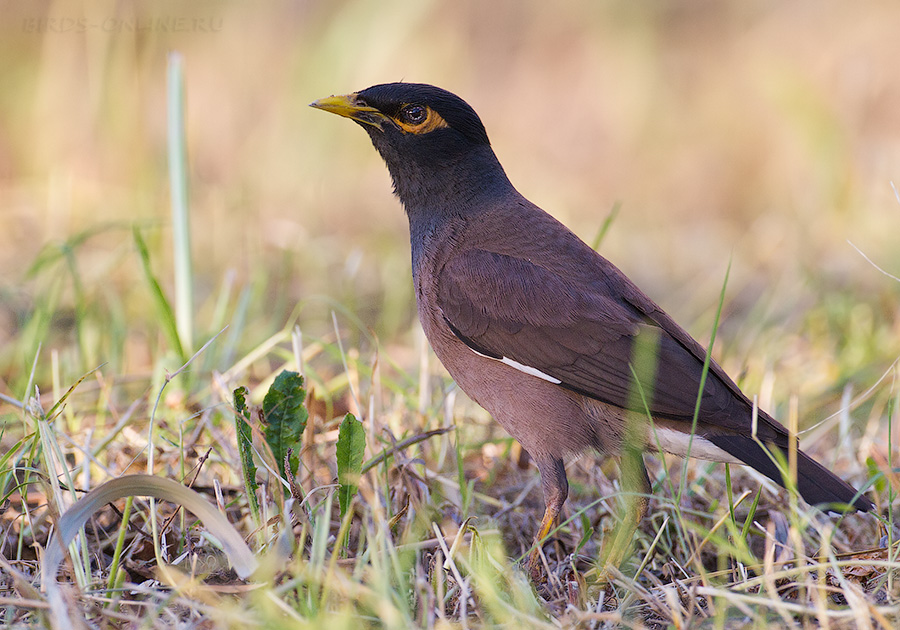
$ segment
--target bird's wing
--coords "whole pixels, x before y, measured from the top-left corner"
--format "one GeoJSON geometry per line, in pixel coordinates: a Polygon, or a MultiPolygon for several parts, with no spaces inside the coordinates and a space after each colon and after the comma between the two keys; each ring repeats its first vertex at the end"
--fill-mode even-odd
{"type": "MultiPolygon", "coordinates": [[[[437,302],[453,332],[474,351],[498,360],[505,359],[539,372],[562,386],[598,400],[632,410],[690,422],[694,415],[706,351],[607,261],[596,255],[583,261],[595,269],[580,268],[573,274],[562,273],[518,256],[470,248],[454,254],[437,274],[437,302]]],[[[703,390],[699,420],[728,429],[744,431],[749,430],[749,402],[718,366],[713,364],[703,390]]]]}

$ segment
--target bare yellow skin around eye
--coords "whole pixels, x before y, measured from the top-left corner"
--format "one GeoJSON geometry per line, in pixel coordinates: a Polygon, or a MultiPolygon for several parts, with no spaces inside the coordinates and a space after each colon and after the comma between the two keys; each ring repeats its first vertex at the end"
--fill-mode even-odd
{"type": "Polygon", "coordinates": [[[429,107],[427,110],[427,115],[425,120],[419,124],[415,125],[402,121],[397,118],[393,118],[393,121],[405,132],[420,135],[427,133],[439,128],[445,128],[449,127],[448,123],[435,111],[429,107]]]}

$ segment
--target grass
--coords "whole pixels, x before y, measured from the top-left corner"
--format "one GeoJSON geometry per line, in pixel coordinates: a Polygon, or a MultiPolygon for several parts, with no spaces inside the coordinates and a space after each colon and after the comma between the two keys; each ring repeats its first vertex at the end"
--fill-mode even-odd
{"type": "MultiPolygon", "coordinates": [[[[155,625],[203,619],[217,627],[278,625],[290,619],[299,626],[441,627],[448,624],[470,627],[687,627],[697,623],[715,627],[759,627],[801,624],[837,627],[890,627],[897,620],[897,547],[868,549],[880,535],[874,518],[853,515],[837,521],[783,499],[785,493],[743,472],[693,464],[682,478],[679,466],[652,465],[655,487],[650,512],[636,538],[634,552],[607,589],[596,584],[598,544],[617,514],[615,488],[599,469],[582,461],[571,468],[573,487],[570,515],[556,533],[557,541],[547,549],[551,581],[536,593],[512,560],[526,549],[541,508],[533,471],[519,469],[504,439],[463,445],[460,436],[436,435],[398,449],[388,425],[392,414],[415,417],[416,391],[395,399],[393,406],[375,407],[374,396],[365,415],[367,454],[386,453],[362,475],[351,513],[342,520],[337,509],[335,442],[338,425],[326,416],[311,416],[296,487],[282,487],[270,465],[259,495],[264,517],[254,524],[240,478],[232,411],[219,373],[207,380],[194,375],[195,392],[180,391],[154,412],[159,392],[149,388],[136,404],[160,424],[152,445],[157,453],[156,475],[173,477],[199,489],[248,537],[262,566],[245,587],[239,584],[202,523],[180,517],[177,506],[162,504],[156,533],[140,520],[121,528],[121,510],[98,505],[80,545],[80,559],[67,583],[77,594],[69,610],[81,610],[95,626],[129,621],[155,625]],[[494,457],[492,482],[471,486],[456,468],[484,470],[484,457],[494,457]],[[120,567],[117,579],[105,573],[109,557],[120,567]],[[736,488],[746,488],[735,498],[723,485],[730,478],[736,488]],[[673,501],[679,481],[685,483],[679,504],[673,501]]],[[[110,445],[91,463],[83,448],[70,442],[61,403],[42,413],[35,398],[22,414],[24,437],[11,447],[3,463],[10,508],[3,515],[9,551],[3,563],[16,594],[5,599],[7,624],[46,623],[41,595],[28,586],[38,577],[34,543],[47,544],[47,510],[61,510],[62,490],[80,487],[89,467],[95,476],[111,474],[104,461],[140,467],[147,459],[137,421],[127,433],[101,439],[110,445]],[[73,472],[53,491],[47,471],[67,468],[73,472]]],[[[78,422],[97,426],[102,395],[95,389],[93,404],[73,399],[88,380],[74,386],[64,402],[78,422]]],[[[369,394],[381,368],[367,360],[347,358],[347,379],[369,394]]],[[[329,342],[315,339],[306,346],[304,363],[313,362],[329,342]]],[[[106,429],[127,412],[106,398],[106,429]]],[[[439,394],[426,411],[427,418],[441,418],[439,394]]],[[[133,509],[145,518],[150,504],[137,499],[133,509]]],[[[185,372],[178,372],[166,385],[176,389],[185,372]]],[[[844,475],[862,475],[851,467],[844,475]]]]}
{"type": "MultiPolygon", "coordinates": [[[[97,506],[59,575],[65,606],[93,626],[467,628],[518,627],[551,628],[895,628],[900,621],[897,434],[898,283],[895,239],[898,201],[872,192],[888,186],[861,156],[879,154],[892,123],[872,107],[875,132],[856,126],[853,105],[866,99],[784,60],[820,51],[823,31],[835,58],[855,58],[853,33],[867,33],[871,66],[894,56],[871,21],[848,20],[835,8],[809,30],[786,28],[802,15],[712,16],[710,25],[644,9],[607,8],[599,17],[531,8],[517,16],[519,29],[533,29],[535,49],[509,57],[522,32],[500,29],[469,42],[484,60],[502,59],[503,89],[477,90],[479,64],[436,62],[394,51],[392,42],[425,42],[456,50],[437,25],[489,23],[491,15],[451,15],[436,5],[394,21],[354,2],[309,16],[220,8],[226,32],[209,37],[149,30],[130,44],[127,32],[107,39],[14,31],[3,42],[23,60],[0,91],[0,119],[19,122],[0,133],[0,190],[10,229],[0,235],[0,533],[0,617],[6,627],[60,624],[40,587],[40,567],[54,523],[73,501],[112,477],[147,472],[191,486],[229,521],[251,548],[260,568],[246,582],[236,577],[213,526],[166,499],[125,498],[97,506]],[[602,543],[615,528],[621,500],[615,466],[591,455],[569,463],[570,499],[546,553],[549,583],[535,590],[516,561],[527,552],[543,509],[537,473],[515,443],[453,387],[416,331],[402,221],[381,165],[356,130],[307,121],[301,108],[315,97],[397,77],[407,58],[412,78],[469,86],[512,179],[603,248],[702,340],[717,330],[714,356],[776,417],[800,423],[802,447],[858,487],[871,482],[879,516],[828,518],[743,467],[648,457],[654,493],[629,557],[603,586],[596,565],[602,543]],[[280,480],[258,417],[266,394],[283,369],[303,374],[308,417],[292,484],[280,480]],[[361,419],[365,442],[357,493],[339,492],[349,458],[337,445],[346,413],[361,419]],[[247,387],[249,441],[257,471],[256,508],[248,495],[232,393],[247,387]],[[72,71],[63,62],[83,40],[96,81],[89,98],[63,97],[72,71]],[[594,106],[576,117],[550,116],[535,86],[594,106]],[[564,40],[578,47],[576,69],[541,57],[564,40]],[[353,41],[367,42],[367,71],[333,53],[353,41]],[[180,213],[170,220],[168,150],[180,213]],[[185,51],[170,67],[175,98],[166,89],[167,51],[185,51]],[[186,135],[167,133],[167,104],[186,135]],[[737,129],[725,114],[738,106],[746,122],[737,129]],[[730,279],[716,307],[732,246],[730,279]],[[657,98],[665,108],[633,113],[657,98]],[[872,262],[843,245],[848,237],[872,262]],[[223,65],[237,78],[222,85],[223,65]]],[[[893,8],[882,7],[880,22],[890,28],[893,8]]],[[[64,17],[71,8],[60,1],[48,10],[64,17]]]]}
{"type": "MultiPolygon", "coordinates": [[[[783,626],[889,627],[898,620],[897,546],[892,532],[883,546],[877,518],[854,515],[835,521],[786,499],[786,493],[747,471],[693,462],[683,469],[662,458],[651,464],[655,484],[650,513],[638,532],[633,553],[607,589],[596,582],[599,544],[617,516],[615,476],[583,459],[570,466],[573,490],[568,514],[547,551],[550,582],[536,592],[513,561],[527,550],[541,507],[535,471],[523,467],[512,442],[476,421],[487,439],[477,437],[466,425],[470,407],[456,408],[446,382],[421,348],[427,379],[402,371],[379,346],[367,353],[346,344],[352,319],[335,316],[334,331],[320,338],[297,334],[293,322],[258,345],[239,352],[227,330],[209,339],[200,351],[180,367],[163,341],[145,375],[108,375],[104,365],[67,384],[60,375],[60,352],[51,353],[51,385],[46,394],[26,383],[22,399],[5,398],[21,411],[6,415],[2,467],[6,571],[5,622],[11,625],[48,624],[42,596],[33,586],[54,513],[102,479],[145,468],[200,489],[252,543],[262,567],[245,588],[237,582],[206,528],[169,503],[158,506],[157,526],[142,522],[154,508],[142,498],[121,509],[99,505],[77,549],[79,561],[62,578],[78,594],[66,605],[87,615],[92,626],[136,622],[156,626],[202,619],[216,626],[266,626],[291,620],[299,626],[396,627],[688,627],[783,626]],[[241,479],[230,391],[247,384],[255,408],[281,368],[302,369],[309,383],[310,428],[304,435],[296,486],[282,486],[270,458],[259,494],[263,517],[254,519],[241,479]],[[365,420],[366,455],[372,459],[346,519],[338,512],[335,444],[342,410],[352,410],[365,420]],[[427,428],[457,423],[456,431],[416,436],[427,428]],[[128,527],[121,526],[123,510],[140,517],[128,527]]],[[[839,473],[858,484],[870,476],[878,489],[881,513],[892,500],[893,463],[841,458],[839,473]]],[[[159,307],[149,312],[146,324],[172,331],[175,320],[146,245],[136,239],[147,291],[159,307]]],[[[852,440],[862,440],[895,416],[896,392],[887,386],[875,388],[868,424],[845,429],[852,440]]],[[[81,308],[75,324],[87,338],[104,326],[106,313],[81,308]]],[[[217,312],[239,313],[245,300],[230,293],[209,296],[217,312]]],[[[32,364],[38,368],[48,361],[39,350],[32,364]]],[[[53,267],[35,267],[38,281],[53,267]]],[[[264,442],[256,435],[257,453],[265,453],[264,442]]],[[[160,334],[164,340],[177,341],[177,334],[160,334]]],[[[66,264],[77,270],[77,253],[66,264]]]]}

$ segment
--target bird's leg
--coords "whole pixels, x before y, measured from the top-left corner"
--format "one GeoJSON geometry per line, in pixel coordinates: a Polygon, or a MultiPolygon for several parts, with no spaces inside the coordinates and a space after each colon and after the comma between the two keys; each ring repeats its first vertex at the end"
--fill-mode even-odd
{"type": "Polygon", "coordinates": [[[541,474],[543,494],[545,503],[545,511],[538,531],[535,537],[532,549],[528,555],[526,566],[530,577],[536,583],[543,582],[545,577],[541,561],[541,545],[549,533],[566,500],[568,492],[568,485],[563,459],[554,459],[549,461],[535,461],[541,474]]]}
{"type": "Polygon", "coordinates": [[[626,446],[619,459],[620,477],[624,505],[620,513],[620,519],[601,552],[601,581],[607,581],[607,567],[618,568],[629,552],[637,528],[647,511],[649,501],[648,496],[651,489],[649,478],[643,461],[641,449],[626,446]]]}

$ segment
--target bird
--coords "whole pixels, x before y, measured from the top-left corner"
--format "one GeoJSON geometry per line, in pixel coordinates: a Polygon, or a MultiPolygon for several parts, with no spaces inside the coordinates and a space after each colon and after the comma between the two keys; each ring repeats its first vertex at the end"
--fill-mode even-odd
{"type": "Polygon", "coordinates": [[[782,486],[792,486],[808,504],[830,509],[868,511],[875,507],[867,497],[797,448],[794,479],[786,468],[793,438],[785,427],[751,401],[702,346],[621,271],[544,210],[527,200],[511,183],[494,152],[481,118],[467,102],[449,91],[428,84],[399,82],[374,85],[362,91],[319,99],[309,105],[359,123],[386,164],[409,223],[412,275],[420,323],[434,352],[459,387],[523,446],[540,472],[545,511],[526,562],[531,578],[541,578],[540,543],[547,538],[568,497],[566,459],[589,449],[618,458],[621,485],[636,497],[627,509],[632,528],[612,542],[620,547],[606,555],[608,562],[619,562],[647,508],[651,487],[642,454],[649,451],[750,466],[782,486]]]}

